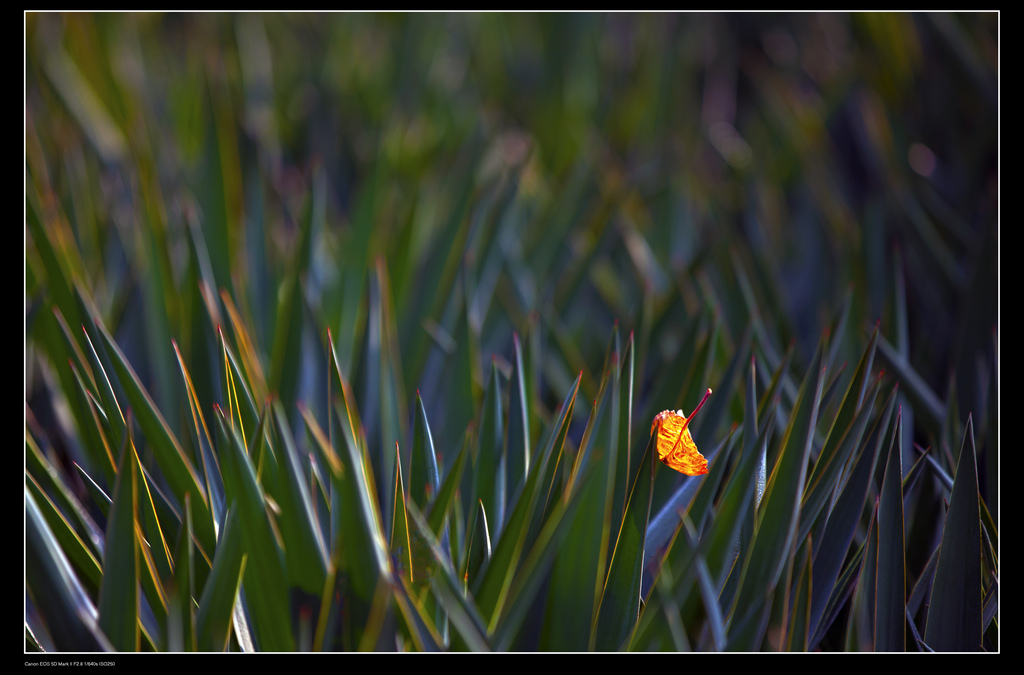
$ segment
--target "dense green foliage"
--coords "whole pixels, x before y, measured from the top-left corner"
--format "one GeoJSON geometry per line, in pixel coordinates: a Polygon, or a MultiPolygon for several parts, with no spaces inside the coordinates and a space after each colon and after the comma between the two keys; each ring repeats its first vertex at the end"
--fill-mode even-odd
{"type": "Polygon", "coordinates": [[[28,14],[26,18],[25,416],[25,650],[518,650],[768,650],[989,651],[998,649],[998,293],[997,14],[400,15],[28,14]],[[692,410],[708,386],[715,391],[690,428],[710,474],[686,478],[656,461],[650,421],[662,409],[692,410]]]}

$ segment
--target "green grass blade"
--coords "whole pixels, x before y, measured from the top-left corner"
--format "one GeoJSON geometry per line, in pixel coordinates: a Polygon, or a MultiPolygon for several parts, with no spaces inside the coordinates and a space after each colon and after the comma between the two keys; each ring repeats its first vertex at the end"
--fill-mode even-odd
{"type": "Polygon", "coordinates": [[[812,546],[803,546],[805,553],[804,558],[800,565],[795,598],[789,610],[789,621],[787,627],[785,649],[791,652],[806,652],[808,647],[808,639],[812,577],[811,573],[812,569],[811,552],[812,546]]]}
{"type": "Polygon", "coordinates": [[[422,398],[417,390],[413,428],[413,443],[410,462],[410,497],[422,511],[426,511],[428,506],[439,494],[440,480],[434,443],[422,398]]]}
{"type": "Polygon", "coordinates": [[[477,503],[477,512],[473,522],[472,530],[469,534],[470,539],[467,545],[467,555],[465,579],[471,587],[477,583],[480,572],[485,566],[490,557],[492,552],[487,513],[483,500],[479,499],[477,503]]]}
{"type": "Polygon", "coordinates": [[[26,516],[25,521],[26,532],[25,553],[26,590],[30,593],[35,605],[43,616],[57,648],[62,651],[83,651],[92,652],[113,651],[113,647],[97,623],[97,610],[82,587],[67,558],[54,536],[27,486],[25,490],[26,516]]]}
{"type": "MultiPolygon", "coordinates": [[[[97,560],[102,559],[102,534],[81,503],[67,486],[71,476],[66,476],[55,466],[51,464],[37,444],[31,433],[26,429],[26,449],[25,456],[26,474],[31,476],[37,483],[40,490],[52,495],[54,509],[58,509],[58,515],[72,531],[75,536],[97,560]]],[[[50,526],[54,527],[53,521],[47,513],[50,526]]],[[[46,508],[40,499],[39,507],[46,508]]]]}
{"type": "Polygon", "coordinates": [[[793,553],[792,543],[797,531],[800,501],[804,487],[809,453],[812,444],[824,379],[824,371],[820,366],[826,346],[824,337],[812,366],[805,378],[782,440],[780,454],[769,479],[759,511],[759,521],[751,546],[750,552],[743,565],[739,586],[731,614],[739,614],[764,600],[764,594],[773,590],[788,559],[793,553]]]}
{"type": "Polygon", "coordinates": [[[937,651],[978,651],[982,649],[981,534],[977,468],[973,435],[973,423],[969,417],[947,510],[938,562],[932,587],[924,640],[930,648],[937,651]]]}
{"type": "MultiPolygon", "coordinates": [[[[283,552],[268,512],[268,505],[256,477],[256,472],[236,430],[232,430],[222,410],[215,405],[214,415],[218,432],[218,453],[224,476],[226,498],[229,505],[236,503],[241,524],[243,552],[248,556],[244,583],[246,600],[251,612],[258,646],[263,651],[293,651],[295,644],[291,628],[286,573],[283,552]]],[[[255,442],[262,436],[265,419],[252,435],[255,442]]]]}
{"type": "MultiPolygon", "coordinates": [[[[429,525],[413,504],[409,504],[409,515],[429,549],[436,565],[436,572],[430,579],[431,587],[441,605],[447,613],[453,628],[464,647],[474,651],[490,651],[487,633],[482,617],[476,607],[464,594],[463,585],[457,577],[448,555],[442,548],[433,534],[429,525]]],[[[457,646],[453,640],[453,647],[457,646]]]]}
{"type": "Polygon", "coordinates": [[[97,328],[107,352],[148,444],[151,448],[175,497],[182,503],[186,493],[193,495],[196,519],[195,524],[198,541],[207,552],[215,549],[215,538],[212,516],[205,492],[200,485],[196,472],[162,416],[117,345],[101,324],[97,323],[97,328]]]}
{"type": "Polygon", "coordinates": [[[526,479],[529,472],[531,454],[530,411],[530,399],[527,394],[526,375],[523,365],[523,356],[518,334],[513,332],[513,373],[509,388],[509,403],[506,459],[506,495],[514,495],[526,479]]]}
{"type": "Polygon", "coordinates": [[[470,445],[467,441],[462,447],[439,489],[436,498],[431,505],[427,518],[433,533],[439,537],[456,498],[458,488],[461,483],[463,474],[471,452],[470,445]]]}
{"type": "Polygon", "coordinates": [[[561,444],[564,440],[576,395],[580,385],[582,374],[576,380],[565,399],[558,417],[552,427],[552,433],[540,457],[533,462],[528,478],[514,505],[504,531],[498,540],[478,587],[472,589],[482,616],[488,618],[488,624],[499,615],[510,584],[517,568],[533,513],[538,501],[539,491],[545,487],[540,481],[546,473],[552,452],[558,442],[557,450],[561,455],[561,444]]]}
{"type": "Polygon", "coordinates": [[[210,575],[202,592],[195,618],[198,650],[203,651],[225,651],[231,631],[233,612],[244,577],[246,557],[243,551],[241,528],[237,507],[227,513],[213,561],[210,575]]]}
{"type": "Polygon", "coordinates": [[[543,626],[540,632],[538,648],[542,651],[584,651],[588,649],[603,581],[601,558],[608,538],[607,532],[602,536],[603,525],[600,518],[604,511],[606,485],[599,471],[592,470],[573,492],[572,499],[580,504],[566,532],[563,545],[557,550],[552,566],[543,626]]]}
{"type": "Polygon", "coordinates": [[[307,482],[304,478],[306,471],[294,444],[284,409],[279,400],[273,403],[273,416],[272,435],[275,446],[280,454],[281,479],[278,483],[279,529],[282,535],[289,586],[297,586],[309,594],[321,594],[326,579],[327,569],[327,554],[315,516],[307,482]]]}
{"type": "Polygon", "coordinates": [[[65,519],[61,513],[32,476],[26,472],[26,487],[32,494],[40,511],[43,515],[48,526],[76,572],[82,579],[90,596],[96,597],[102,578],[102,571],[99,561],[65,519]]]}
{"type": "Polygon", "coordinates": [[[168,623],[169,633],[167,643],[170,651],[195,651],[197,646],[194,600],[196,593],[194,533],[192,527],[191,496],[187,494],[184,506],[185,514],[185,523],[179,535],[175,551],[174,584],[177,592],[171,596],[172,606],[168,623]],[[174,619],[177,612],[178,620],[174,619]]]}
{"type": "Polygon", "coordinates": [[[862,513],[880,453],[897,399],[895,386],[888,397],[884,413],[875,423],[875,427],[867,438],[875,438],[876,442],[871,447],[862,447],[850,472],[850,476],[837,498],[815,553],[812,574],[813,583],[812,590],[810,625],[815,636],[822,634],[827,627],[824,622],[826,605],[839,587],[835,586],[862,513]]]}
{"type": "Polygon", "coordinates": [[[137,460],[131,438],[127,437],[122,449],[118,472],[118,478],[113,491],[111,509],[107,524],[103,566],[103,577],[98,600],[99,626],[110,640],[112,646],[119,651],[138,651],[140,646],[138,581],[139,577],[139,543],[136,539],[137,481],[137,460]]]}
{"type": "Polygon", "coordinates": [[[902,446],[902,431],[901,416],[898,412],[878,504],[878,548],[875,611],[875,624],[874,651],[905,651],[906,619],[906,574],[901,452],[902,446]]]}
{"type": "Polygon", "coordinates": [[[656,435],[652,435],[638,468],[624,513],[622,525],[617,538],[600,604],[594,636],[594,646],[601,651],[619,650],[627,644],[637,621],[640,605],[640,586],[643,564],[644,545],[650,509],[655,468],[654,445],[656,435]]]}
{"type": "Polygon", "coordinates": [[[389,550],[392,559],[396,566],[396,574],[405,579],[410,584],[414,583],[414,571],[406,505],[406,498],[398,445],[396,441],[395,448],[395,468],[394,503],[389,550]]]}
{"type": "Polygon", "coordinates": [[[293,411],[298,395],[298,380],[301,369],[303,312],[306,304],[302,290],[302,281],[309,269],[314,232],[322,232],[326,209],[326,177],[322,169],[318,169],[313,180],[311,200],[305,207],[301,220],[296,248],[278,297],[277,317],[272,346],[270,375],[268,383],[269,391],[277,393],[286,411],[293,411]]]}
{"type": "MultiPolygon", "coordinates": [[[[859,443],[867,418],[866,412],[870,413],[873,397],[864,406],[864,398],[872,382],[870,370],[878,337],[878,330],[876,327],[868,346],[862,355],[857,368],[850,381],[839,410],[833,420],[825,441],[807,480],[807,492],[801,512],[801,520],[798,540],[802,541],[807,535],[819,512],[832,493],[840,472],[846,464],[851,452],[859,443]]],[[[878,385],[877,377],[873,384],[878,385]]]]}
{"type": "Polygon", "coordinates": [[[483,507],[489,515],[491,536],[496,539],[500,536],[504,519],[506,498],[506,468],[504,418],[502,403],[500,376],[496,363],[492,360],[491,372],[481,411],[478,426],[479,432],[476,436],[477,445],[473,467],[474,497],[482,501],[483,507]]]}

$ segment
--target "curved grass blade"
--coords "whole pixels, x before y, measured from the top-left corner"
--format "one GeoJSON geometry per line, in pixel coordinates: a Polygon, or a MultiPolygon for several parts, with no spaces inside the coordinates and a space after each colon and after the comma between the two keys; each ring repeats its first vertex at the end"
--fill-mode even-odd
{"type": "Polygon", "coordinates": [[[26,472],[26,488],[31,492],[55,539],[67,556],[74,570],[80,574],[90,596],[96,598],[102,578],[102,571],[99,561],[69,524],[30,473],[26,472]]]}
{"type": "Polygon", "coordinates": [[[491,556],[491,538],[489,532],[487,512],[482,499],[477,502],[478,509],[467,546],[466,581],[471,586],[475,584],[481,571],[491,556]]]}
{"type": "Polygon", "coordinates": [[[422,511],[426,511],[428,506],[439,494],[440,480],[434,443],[422,398],[417,389],[413,429],[413,441],[410,464],[410,497],[422,511]]]}
{"type": "Polygon", "coordinates": [[[932,587],[925,633],[926,645],[935,651],[982,651],[982,603],[981,532],[977,469],[973,432],[973,422],[969,416],[961,449],[945,522],[937,566],[932,587]]]}
{"type": "MultiPolygon", "coordinates": [[[[102,559],[102,534],[87,512],[67,486],[68,479],[54,466],[49,461],[40,449],[30,431],[26,428],[26,448],[25,457],[26,473],[37,481],[40,491],[52,495],[53,505],[60,517],[96,560],[102,559]]],[[[54,527],[53,520],[48,518],[48,522],[54,527]]],[[[40,507],[46,506],[40,501],[40,507]]]]}
{"type": "Polygon", "coordinates": [[[113,651],[113,647],[97,623],[97,610],[82,587],[63,551],[53,535],[31,493],[26,485],[25,492],[26,515],[25,520],[25,558],[26,588],[43,617],[58,650],[92,652],[113,651]]]}

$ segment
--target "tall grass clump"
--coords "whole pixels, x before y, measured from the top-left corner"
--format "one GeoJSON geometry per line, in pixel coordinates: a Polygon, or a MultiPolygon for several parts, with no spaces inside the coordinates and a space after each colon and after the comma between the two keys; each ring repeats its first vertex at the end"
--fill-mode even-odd
{"type": "Polygon", "coordinates": [[[998,14],[452,14],[25,14],[25,651],[998,651],[999,393],[997,100],[998,14]],[[659,463],[650,424],[662,409],[691,411],[708,388],[715,390],[689,429],[710,473],[686,477],[659,463]]]}

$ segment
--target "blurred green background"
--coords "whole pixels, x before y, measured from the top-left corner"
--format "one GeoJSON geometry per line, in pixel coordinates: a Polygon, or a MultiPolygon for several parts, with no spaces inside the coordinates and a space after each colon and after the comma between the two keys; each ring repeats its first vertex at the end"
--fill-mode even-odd
{"type": "MultiPolygon", "coordinates": [[[[615,321],[624,330],[640,330],[645,303],[678,302],[663,320],[694,314],[701,299],[714,298],[726,342],[739,339],[753,301],[780,352],[795,339],[797,363],[803,362],[849,292],[854,306],[846,329],[861,342],[874,322],[943,400],[954,380],[961,411],[977,410],[992,377],[997,327],[997,14],[153,14],[28,14],[26,18],[26,161],[29,186],[62,212],[85,264],[84,277],[161,406],[173,410],[168,332],[189,352],[184,298],[167,297],[167,317],[146,315],[155,289],[146,276],[162,275],[168,297],[184,285],[189,219],[203,229],[216,286],[227,289],[269,359],[277,304],[273,293],[294,252],[299,211],[318,169],[326,183],[326,210],[304,281],[305,298],[323,329],[350,323],[363,277],[351,269],[384,258],[398,315],[405,391],[420,389],[442,428],[442,447],[456,446],[468,419],[451,419],[437,392],[445,369],[428,355],[453,343],[444,324],[451,294],[466,290],[452,280],[465,262],[471,325],[480,338],[474,376],[481,388],[491,353],[509,358],[512,333],[542,332],[565,353],[539,358],[539,391],[550,407],[582,369],[584,391],[593,399],[605,342],[615,321]]],[[[26,248],[28,304],[38,298],[30,239],[26,248]]],[[[353,358],[361,347],[358,329],[336,337],[353,358]]],[[[669,339],[650,348],[673,356],[669,339]]]]}
{"type": "MultiPolygon", "coordinates": [[[[327,330],[332,332],[344,375],[353,383],[370,448],[409,444],[414,393],[421,393],[441,461],[453,457],[483,398],[491,363],[509,380],[515,335],[526,352],[534,442],[580,372],[583,402],[595,401],[613,328],[636,338],[635,432],[665,407],[691,409],[751,331],[756,357],[772,371],[792,344],[794,373],[805,372],[823,330],[832,330],[832,361],[856,363],[876,322],[880,327],[879,363],[915,405],[904,412],[904,468],[913,464],[913,443],[950,454],[949,439],[975,414],[981,493],[998,517],[998,27],[997,13],[419,14],[30,14],[26,14],[25,135],[27,200],[67,275],[82,286],[172,427],[185,418],[172,337],[193,374],[205,411],[221,400],[214,322],[239,341],[242,325],[252,346],[246,374],[279,395],[294,423],[300,401],[322,419],[326,406],[327,330]],[[712,380],[701,384],[687,374],[698,353],[712,380]],[[395,373],[380,373],[381,353],[390,353],[395,373]]],[[[56,391],[61,374],[40,344],[54,339],[51,304],[61,291],[32,233],[26,235],[26,400],[29,425],[64,464],[87,462],[56,391]]],[[[737,396],[714,428],[698,428],[698,444],[717,443],[742,413],[737,396]]],[[[590,407],[580,404],[569,438],[579,439],[590,407]]],[[[655,504],[675,487],[662,471],[655,504]]]]}

